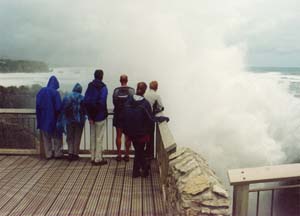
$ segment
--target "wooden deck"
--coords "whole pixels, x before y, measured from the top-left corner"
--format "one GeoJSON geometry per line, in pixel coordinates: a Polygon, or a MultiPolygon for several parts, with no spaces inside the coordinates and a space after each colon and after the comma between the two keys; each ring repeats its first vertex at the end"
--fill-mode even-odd
{"type": "Polygon", "coordinates": [[[92,166],[88,159],[81,159],[77,161],[70,162],[66,160],[40,160],[39,158],[31,156],[0,156],[0,216],[13,215],[47,215],[51,216],[58,215],[69,215],[73,216],[80,215],[130,215],[134,216],[159,215],[165,215],[162,203],[162,195],[159,184],[158,169],[154,161],[151,165],[151,175],[146,178],[141,178],[131,179],[133,160],[127,163],[122,161],[118,163],[113,159],[108,160],[108,165],[102,166],[92,166]]]}

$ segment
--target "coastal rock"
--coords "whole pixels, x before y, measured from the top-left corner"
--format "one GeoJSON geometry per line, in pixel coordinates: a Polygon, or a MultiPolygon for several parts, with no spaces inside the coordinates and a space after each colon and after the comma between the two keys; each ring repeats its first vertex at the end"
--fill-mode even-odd
{"type": "Polygon", "coordinates": [[[193,178],[189,179],[189,181],[187,181],[185,186],[183,190],[185,192],[189,194],[195,195],[202,192],[210,187],[209,183],[206,177],[202,175],[203,176],[197,176],[193,178]]]}
{"type": "Polygon", "coordinates": [[[205,200],[201,202],[204,206],[215,207],[227,207],[231,204],[230,203],[228,199],[217,199],[215,200],[205,200]]]}
{"type": "Polygon", "coordinates": [[[223,188],[219,185],[214,185],[212,191],[221,196],[228,198],[229,196],[228,192],[223,188]]]}
{"type": "Polygon", "coordinates": [[[210,169],[206,160],[201,156],[188,148],[180,148],[170,156],[169,169],[169,174],[166,183],[166,202],[170,215],[190,215],[223,216],[228,216],[230,203],[228,193],[216,175],[214,171],[210,169]]]}
{"type": "Polygon", "coordinates": [[[4,73],[17,72],[49,72],[49,69],[47,64],[43,62],[39,61],[20,60],[4,59],[0,59],[0,72],[4,73]]]}

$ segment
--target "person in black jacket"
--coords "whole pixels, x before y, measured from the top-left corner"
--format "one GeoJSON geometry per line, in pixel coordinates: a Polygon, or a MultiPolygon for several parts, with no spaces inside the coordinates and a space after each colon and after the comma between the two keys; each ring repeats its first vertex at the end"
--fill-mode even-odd
{"type": "MultiPolygon", "coordinates": [[[[124,117],[122,114],[124,106],[125,103],[128,98],[129,95],[134,95],[134,89],[128,86],[127,85],[128,79],[127,75],[122,75],[120,76],[120,80],[121,86],[114,89],[113,98],[114,110],[113,125],[116,129],[116,143],[118,155],[116,158],[117,162],[122,160],[121,153],[121,146],[123,130],[123,121],[124,117]]],[[[128,162],[129,160],[129,151],[131,143],[131,140],[125,134],[125,152],[124,161],[128,162]]]]}
{"type": "Polygon", "coordinates": [[[132,177],[135,178],[140,176],[147,177],[149,173],[149,167],[146,162],[145,157],[145,145],[150,139],[151,128],[152,122],[157,122],[168,121],[168,118],[163,116],[155,117],[152,113],[151,106],[147,100],[143,97],[147,87],[146,83],[140,81],[137,85],[136,94],[129,97],[125,104],[123,112],[124,118],[124,133],[132,140],[135,151],[135,155],[133,167],[133,172],[132,177]]]}

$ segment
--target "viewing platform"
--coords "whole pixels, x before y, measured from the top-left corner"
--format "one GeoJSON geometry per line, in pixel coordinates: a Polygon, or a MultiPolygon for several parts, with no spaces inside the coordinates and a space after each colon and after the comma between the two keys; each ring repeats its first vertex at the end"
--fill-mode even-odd
{"type": "MultiPolygon", "coordinates": [[[[155,157],[151,164],[150,175],[146,177],[132,178],[133,158],[128,162],[123,161],[118,162],[114,159],[116,155],[115,134],[112,122],[112,114],[111,110],[105,124],[106,128],[103,156],[109,161],[107,165],[97,166],[90,164],[90,156],[89,123],[85,125],[80,146],[80,160],[70,162],[66,159],[56,159],[46,160],[43,155],[44,151],[39,132],[36,128],[36,118],[34,109],[0,109],[0,216],[35,215],[47,215],[52,216],[59,215],[90,215],[149,216],[172,215],[239,216],[266,215],[277,216],[278,211],[276,197],[282,191],[292,189],[296,196],[291,200],[296,203],[290,211],[295,213],[287,216],[298,216],[300,211],[300,193],[299,189],[300,173],[299,164],[229,170],[228,175],[230,183],[233,187],[233,196],[231,197],[224,185],[202,156],[188,148],[178,148],[171,132],[166,122],[157,125],[155,136],[155,157]],[[252,184],[280,181],[284,183],[294,179],[293,185],[267,185],[253,189],[252,184]],[[262,203],[264,191],[271,191],[268,204],[262,203]]],[[[64,138],[64,152],[67,153],[67,146],[64,138]]],[[[282,209],[285,214],[287,209],[282,209]]]]}
{"type": "Polygon", "coordinates": [[[0,156],[0,216],[13,215],[47,215],[51,216],[56,215],[129,215],[135,216],[158,215],[165,215],[159,179],[158,167],[155,161],[151,164],[151,174],[146,178],[132,178],[132,170],[133,162],[132,158],[129,162],[117,162],[113,159],[108,159],[108,165],[102,166],[92,166],[88,158],[81,158],[80,160],[70,162],[66,160],[42,160],[35,156],[0,156]]]}

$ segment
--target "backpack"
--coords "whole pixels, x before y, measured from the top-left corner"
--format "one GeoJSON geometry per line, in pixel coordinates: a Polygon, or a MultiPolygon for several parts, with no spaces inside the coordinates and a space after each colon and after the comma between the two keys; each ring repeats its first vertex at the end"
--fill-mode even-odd
{"type": "Polygon", "coordinates": [[[130,92],[131,88],[129,87],[120,87],[116,89],[113,96],[114,103],[115,105],[114,112],[118,112],[118,113],[122,112],[123,109],[126,101],[127,101],[129,95],[131,95],[135,92],[130,92]]]}
{"type": "Polygon", "coordinates": [[[71,98],[70,101],[67,101],[69,102],[65,105],[64,110],[65,115],[66,119],[73,119],[74,117],[74,111],[75,113],[74,107],[73,105],[75,104],[73,100],[71,98]]]}

